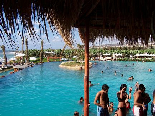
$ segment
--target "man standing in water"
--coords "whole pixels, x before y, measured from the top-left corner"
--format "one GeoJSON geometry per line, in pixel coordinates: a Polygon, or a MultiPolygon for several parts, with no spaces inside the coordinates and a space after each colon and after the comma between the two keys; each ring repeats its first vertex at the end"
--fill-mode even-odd
{"type": "Polygon", "coordinates": [[[94,101],[94,104],[97,105],[97,116],[109,116],[108,108],[109,104],[108,92],[109,86],[107,84],[103,84],[105,85],[102,85],[102,90],[97,93],[94,101]]]}
{"type": "Polygon", "coordinates": [[[144,116],[143,108],[145,108],[144,103],[145,92],[144,94],[145,90],[145,88],[143,84],[140,84],[138,89],[139,90],[135,92],[134,95],[134,105],[133,110],[134,116],[144,116]]]}

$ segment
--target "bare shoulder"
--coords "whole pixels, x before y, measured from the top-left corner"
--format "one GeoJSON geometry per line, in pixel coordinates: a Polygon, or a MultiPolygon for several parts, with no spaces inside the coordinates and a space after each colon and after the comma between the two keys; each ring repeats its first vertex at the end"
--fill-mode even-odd
{"type": "Polygon", "coordinates": [[[136,91],[134,94],[134,96],[140,96],[138,95],[142,92],[136,91]]]}
{"type": "Polygon", "coordinates": [[[119,93],[121,92],[117,92],[117,94],[119,93]]]}
{"type": "Polygon", "coordinates": [[[122,92],[118,91],[117,94],[121,93],[122,92]]]}
{"type": "Polygon", "coordinates": [[[100,96],[103,92],[101,91],[100,91],[98,92],[100,96]]]}
{"type": "Polygon", "coordinates": [[[101,95],[101,91],[99,91],[96,95],[96,96],[100,96],[101,95]]]}

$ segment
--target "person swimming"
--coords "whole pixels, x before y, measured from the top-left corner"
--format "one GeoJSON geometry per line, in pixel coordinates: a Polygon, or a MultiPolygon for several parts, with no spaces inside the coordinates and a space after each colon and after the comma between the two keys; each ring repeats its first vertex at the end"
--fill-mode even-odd
{"type": "Polygon", "coordinates": [[[119,100],[117,112],[118,116],[126,116],[126,101],[125,103],[126,99],[131,99],[131,94],[132,88],[129,88],[129,96],[126,91],[127,87],[127,85],[125,84],[121,84],[120,89],[120,90],[121,91],[117,92],[118,102],[119,100]]]}
{"type": "Polygon", "coordinates": [[[153,71],[151,70],[153,69],[148,69],[149,72],[153,71]]]}
{"type": "Polygon", "coordinates": [[[97,116],[109,116],[108,108],[109,104],[109,99],[108,94],[109,86],[107,84],[103,84],[102,86],[102,90],[98,92],[97,92],[96,96],[94,100],[94,104],[97,105],[97,116]]]}
{"type": "Polygon", "coordinates": [[[144,101],[144,96],[145,98],[144,94],[145,95],[144,91],[145,93],[145,88],[143,84],[140,84],[138,89],[139,90],[135,92],[134,95],[134,101],[133,112],[134,116],[144,116],[144,113],[143,108],[145,108],[144,101]]]}
{"type": "Polygon", "coordinates": [[[116,75],[117,74],[115,70],[114,74],[116,75]]]}
{"type": "Polygon", "coordinates": [[[74,116],[79,116],[79,112],[77,111],[75,111],[74,114],[74,116]]]}
{"type": "Polygon", "coordinates": [[[100,84],[99,83],[95,84],[92,84],[90,80],[89,82],[89,87],[96,85],[100,84]]]}
{"type": "Polygon", "coordinates": [[[84,99],[83,97],[80,97],[79,103],[83,103],[84,99]]]}
{"type": "Polygon", "coordinates": [[[108,111],[111,112],[113,112],[113,105],[114,107],[113,102],[108,103],[111,105],[108,107],[108,111]]]}
{"type": "Polygon", "coordinates": [[[128,82],[129,81],[134,79],[132,75],[131,77],[128,78],[128,82]]]}
{"type": "Polygon", "coordinates": [[[91,83],[91,81],[89,81],[89,87],[93,86],[94,84],[91,83]]]}

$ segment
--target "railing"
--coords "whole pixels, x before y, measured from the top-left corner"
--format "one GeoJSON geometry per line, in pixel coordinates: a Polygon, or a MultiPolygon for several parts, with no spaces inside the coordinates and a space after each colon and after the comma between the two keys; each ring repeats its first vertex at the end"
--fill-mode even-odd
{"type": "Polygon", "coordinates": [[[49,62],[49,59],[60,59],[61,62],[61,57],[47,57],[47,62],[49,62]]]}

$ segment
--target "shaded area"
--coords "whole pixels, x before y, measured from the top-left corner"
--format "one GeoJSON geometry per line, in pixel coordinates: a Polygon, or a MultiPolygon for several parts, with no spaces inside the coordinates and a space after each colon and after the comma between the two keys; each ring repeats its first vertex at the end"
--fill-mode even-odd
{"type": "Polygon", "coordinates": [[[84,0],[77,1],[73,0],[47,0],[43,1],[39,0],[28,0],[24,1],[20,0],[13,1],[10,0],[0,1],[0,24],[1,28],[0,30],[1,34],[0,38],[6,43],[9,43],[11,47],[15,46],[15,40],[16,36],[12,36],[13,33],[18,33],[21,37],[24,36],[24,33],[29,33],[33,39],[39,39],[39,35],[37,35],[33,27],[33,22],[38,21],[40,30],[40,34],[46,34],[48,40],[47,22],[51,28],[52,32],[57,31],[63,38],[66,43],[71,46],[73,43],[72,39],[74,38],[72,27],[80,28],[79,29],[80,36],[84,41],[86,21],[89,21],[90,29],[90,41],[94,42],[97,37],[102,37],[100,38],[115,36],[123,43],[124,39],[130,44],[137,43],[140,38],[143,44],[147,44],[150,36],[150,34],[153,41],[154,39],[154,30],[155,26],[154,21],[155,23],[154,13],[155,1],[153,0],[145,1],[147,0],[124,0],[126,1],[118,0],[88,0],[90,1],[84,0]],[[7,36],[7,39],[4,37],[7,36]]]}

